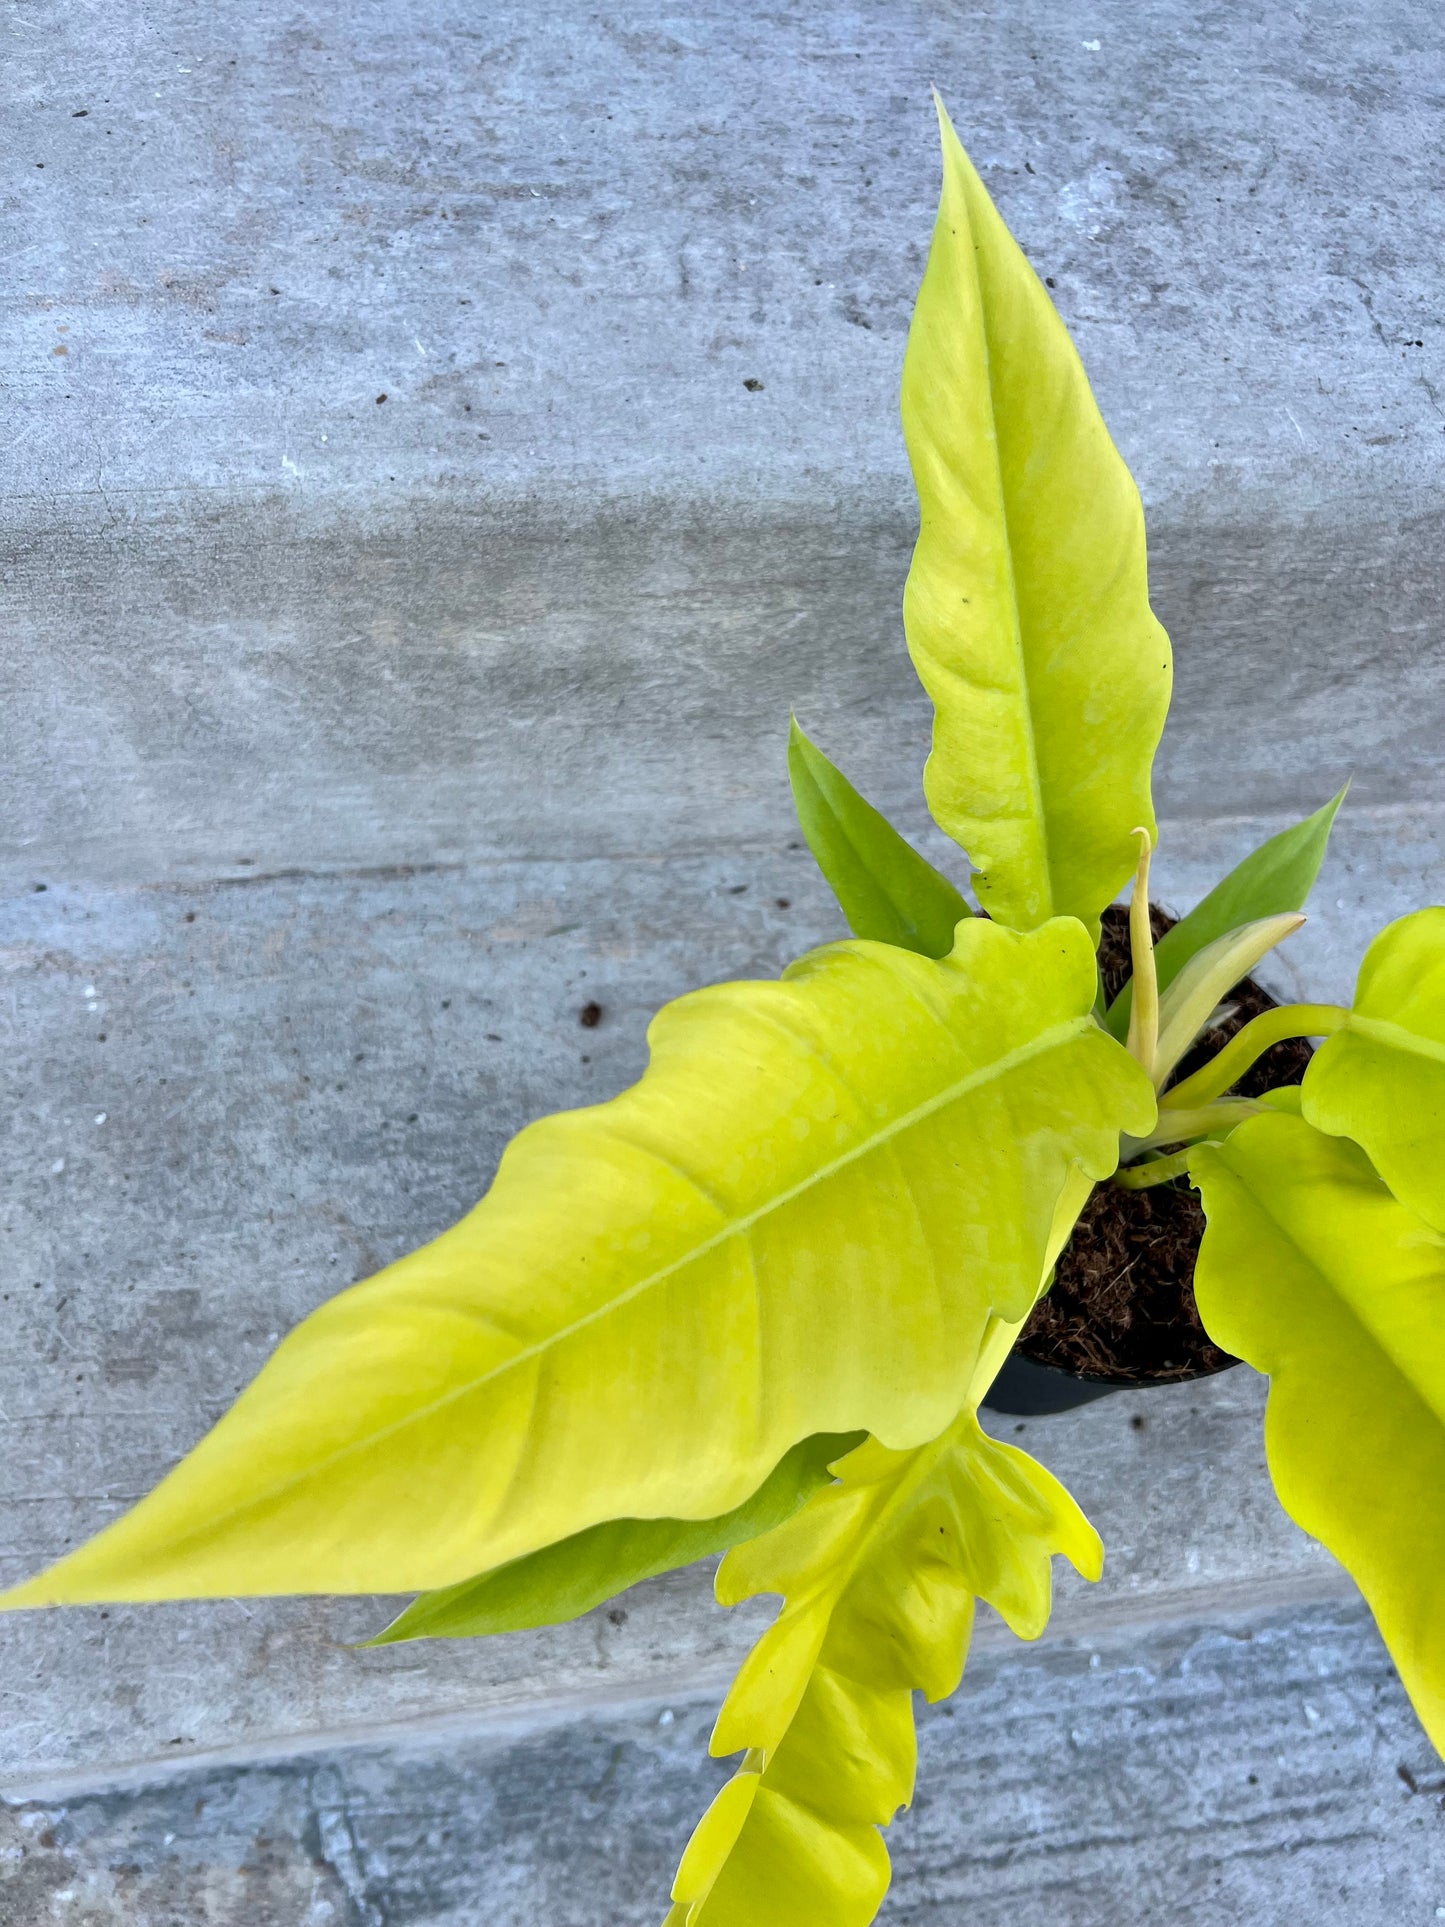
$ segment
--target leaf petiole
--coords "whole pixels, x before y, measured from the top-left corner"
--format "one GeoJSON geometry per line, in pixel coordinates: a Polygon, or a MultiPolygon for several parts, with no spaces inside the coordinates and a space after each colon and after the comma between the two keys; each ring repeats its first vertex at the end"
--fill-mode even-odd
{"type": "Polygon", "coordinates": [[[1164,1183],[1187,1174],[1191,1149],[1187,1147],[1169,1155],[1156,1158],[1141,1164],[1122,1168],[1115,1173],[1111,1181],[1122,1188],[1141,1189],[1164,1183]]]}
{"type": "Polygon", "coordinates": [[[1142,1137],[1121,1136],[1121,1158],[1128,1159],[1142,1151],[1160,1146],[1194,1141],[1230,1130],[1263,1107],[1248,1098],[1188,1107],[1165,1106],[1160,1108],[1156,1125],[1142,1137]]]}
{"type": "MultiPolygon", "coordinates": [[[[1245,1025],[1213,1059],[1168,1092],[1159,1116],[1161,1127],[1169,1110],[1185,1110],[1212,1103],[1237,1082],[1264,1052],[1278,1043],[1296,1038],[1333,1035],[1349,1021],[1349,1012],[1338,1006],[1315,1004],[1286,1005],[1262,1013],[1245,1025]]],[[[1155,1130],[1155,1141],[1166,1141],[1155,1130]]]]}

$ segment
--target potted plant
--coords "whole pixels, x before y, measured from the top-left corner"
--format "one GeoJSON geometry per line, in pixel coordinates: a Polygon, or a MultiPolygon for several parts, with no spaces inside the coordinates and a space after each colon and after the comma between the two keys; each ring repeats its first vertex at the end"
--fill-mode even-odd
{"type": "Polygon", "coordinates": [[[1221,1006],[1297,924],[1339,799],[1259,850],[1163,935],[1150,918],[1151,762],[1169,698],[1170,648],[1148,605],[1142,509],[1061,322],[944,119],[943,199],[904,363],[903,420],[923,515],[904,605],[910,651],[937,710],[925,790],[936,821],[970,854],[978,914],[793,726],[790,763],[802,826],[855,934],[799,959],[778,982],[724,984],[683,997],[654,1020],[647,1074],[613,1102],[535,1122],[511,1143],[483,1203],[435,1242],[329,1302],[293,1331],[215,1430],[132,1512],[0,1602],[8,1606],[290,1592],[420,1592],[381,1640],[474,1634],[562,1621],[647,1576],[721,1550],[720,1600],[779,1593],[784,1604],[726,1697],[712,1749],[742,1761],[688,1844],[672,1895],[671,1927],[864,1927],[888,1885],[884,1828],[913,1789],[912,1692],[939,1698],[959,1684],[976,1597],[1028,1638],[1045,1625],[1055,1552],[1097,1577],[1102,1546],[1068,1493],[1029,1456],[984,1434],[976,1414],[1088,1209],[1090,1228],[1138,1200],[1202,1196],[1207,1225],[1197,1263],[1197,1304],[1208,1343],[1270,1375],[1267,1446],[1279,1498],[1358,1578],[1431,1738],[1445,1733],[1445,907],[1406,916],[1370,946],[1353,1005],[1268,1007],[1221,1030],[1221,1006]],[[1104,914],[1132,875],[1126,984],[1100,976],[1104,914]],[[1271,1048],[1323,1037],[1301,1083],[1256,1071],[1271,1048]]]}

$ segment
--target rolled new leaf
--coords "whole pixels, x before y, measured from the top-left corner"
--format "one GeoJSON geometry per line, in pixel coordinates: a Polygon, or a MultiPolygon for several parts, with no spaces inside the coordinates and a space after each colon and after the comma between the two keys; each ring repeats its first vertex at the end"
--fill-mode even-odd
{"type": "Polygon", "coordinates": [[[790,779],[799,822],[818,865],[834,893],[855,936],[896,944],[935,959],[951,951],[957,921],[972,914],[958,889],[908,843],[808,738],[794,717],[791,725],[788,758],[790,779]]]}
{"type": "Polygon", "coordinates": [[[1445,907],[1434,906],[1397,920],[1378,935],[1363,959],[1353,1003],[1345,1024],[1315,1053],[1304,1082],[1303,1113],[1318,1129],[1351,1137],[1364,1147],[1381,1175],[1401,1201],[1440,1231],[1445,1231],[1445,907]]]}
{"type": "Polygon", "coordinates": [[[1306,919],[1296,912],[1267,918],[1226,933],[1191,958],[1160,1001],[1158,1037],[1152,1069],[1156,1089],[1161,1087],[1192,1046],[1223,998],[1242,981],[1275,946],[1297,930],[1306,919]]]}
{"type": "Polygon", "coordinates": [[[718,1576],[718,1596],[727,1604],[761,1593],[783,1594],[783,1611],[747,1658],[720,1714],[711,1749],[720,1754],[747,1749],[742,1766],[695,1830],[674,1885],[671,1927],[867,1927],[888,1885],[889,1860],[879,1832],[912,1797],[915,1763],[912,1693],[937,1701],[956,1689],[962,1672],[977,1597],[985,1598],[1023,1638],[1037,1637],[1049,1617],[1052,1554],[1064,1552],[1087,1577],[1098,1578],[1103,1561],[1099,1537],[1058,1482],[1026,1454],[987,1437],[968,1408],[940,1438],[910,1453],[893,1452],[870,1440],[836,1468],[840,1479],[780,1529],[728,1555],[718,1576]]]}
{"type": "Polygon", "coordinates": [[[1003,223],[941,109],[944,186],[933,241],[910,332],[903,373],[903,425],[920,502],[921,527],[904,598],[909,652],[937,711],[924,787],[935,819],[970,854],[980,903],[995,921],[1025,929],[1063,912],[1080,917],[1097,942],[1100,915],[1135,867],[1137,825],[1155,835],[1149,772],[1170,696],[1169,640],[1148,606],[1144,519],[1137,490],[1104,425],[1076,351],[1047,293],[1003,223]]]}
{"type": "MultiPolygon", "coordinates": [[[[1331,800],[1305,820],[1268,839],[1240,863],[1155,945],[1155,968],[1159,991],[1164,992],[1194,957],[1229,932],[1260,919],[1303,909],[1325,855],[1333,822],[1348,789],[1348,783],[1331,800]]],[[[1122,1041],[1127,1035],[1132,998],[1131,980],[1110,1006],[1106,1020],[1111,1032],[1122,1041]]]]}
{"type": "Polygon", "coordinates": [[[1360,1586],[1425,1728],[1438,1749],[1445,1750],[1445,1249],[1436,1235],[1392,1195],[1354,1142],[1324,1135],[1299,1117],[1275,1113],[1242,1124],[1223,1144],[1196,1148],[1190,1174],[1201,1190],[1207,1222],[1194,1280],[1200,1314],[1212,1340],[1270,1377],[1265,1436],[1270,1472],[1280,1500],[1292,1518],[1339,1557],[1360,1586]]]}
{"type": "Polygon", "coordinates": [[[710,1520],[624,1519],[608,1521],[456,1586],[421,1595],[367,1645],[374,1646],[427,1637],[473,1637],[563,1623],[589,1611],[643,1581],[729,1549],[779,1526],[832,1480],[830,1465],[863,1442],[858,1434],[811,1437],[790,1450],[757,1492],[733,1511],[710,1520]]]}
{"type": "Polygon", "coordinates": [[[538,1121],[512,1141],[483,1203],[444,1237],[325,1305],[291,1333],[216,1429],[135,1509],[0,1605],[286,1592],[418,1591],[447,1587],[613,1518],[714,1518],[743,1503],[802,1437],[865,1430],[898,1450],[934,1437],[961,1406],[990,1317],[1021,1319],[1037,1292],[1057,1199],[1080,1171],[1101,1178],[1115,1167],[1119,1131],[1147,1131],[1155,1106],[1143,1073],[1090,1018],[1096,969],[1084,929],[1065,918],[1025,937],[971,918],[941,963],[880,943],[846,942],[810,954],[776,983],[730,983],[681,998],[653,1022],[648,1073],[614,1102],[538,1121]]]}

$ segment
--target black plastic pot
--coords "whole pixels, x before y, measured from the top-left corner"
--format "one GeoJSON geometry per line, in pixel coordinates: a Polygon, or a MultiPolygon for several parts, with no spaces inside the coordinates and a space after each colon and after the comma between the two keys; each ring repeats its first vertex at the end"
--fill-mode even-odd
{"type": "Polygon", "coordinates": [[[1232,1368],[1241,1361],[1235,1360],[1213,1372],[1197,1373],[1190,1378],[1165,1381],[1116,1379],[1074,1373],[1028,1359],[1015,1351],[1009,1355],[981,1404],[987,1409],[1003,1415],[1022,1417],[1043,1416],[1074,1409],[1118,1391],[1159,1389],[1162,1385],[1194,1382],[1232,1368]]]}

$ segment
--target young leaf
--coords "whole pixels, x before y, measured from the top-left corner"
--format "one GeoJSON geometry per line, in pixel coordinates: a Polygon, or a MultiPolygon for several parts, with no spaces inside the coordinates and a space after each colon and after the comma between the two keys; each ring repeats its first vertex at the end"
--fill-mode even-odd
{"type": "Polygon", "coordinates": [[[801,1437],[864,1430],[901,1449],[935,1436],[961,1404],[989,1318],[1021,1318],[1037,1292],[1056,1202],[1077,1169],[1101,1178],[1115,1167],[1119,1131],[1147,1131],[1155,1114],[1147,1079],[1090,1017],[1095,963],[1083,928],[1063,918],[1026,937],[968,918],[942,963],[890,946],[846,941],[806,956],[777,983],[726,984],[679,999],[653,1022],[648,1074],[613,1103],[539,1121],[511,1143],[485,1201],[447,1235],[321,1308],[291,1334],[216,1429],[139,1506],[0,1605],[307,1591],[406,1591],[443,1588],[613,1518],[713,1518],[743,1503],[801,1437]]]}
{"type": "MultiPolygon", "coordinates": [[[[1348,789],[1348,783],[1332,799],[1304,821],[1269,838],[1214,887],[1197,906],[1171,928],[1155,947],[1155,963],[1159,989],[1166,990],[1193,956],[1234,929],[1266,917],[1303,909],[1325,855],[1333,822],[1348,789]]],[[[1127,1034],[1132,997],[1132,982],[1127,982],[1107,1013],[1109,1031],[1122,1041],[1127,1034]]]]}
{"type": "Polygon", "coordinates": [[[1159,1033],[1152,1073],[1157,1090],[1189,1050],[1220,1001],[1280,942],[1297,930],[1306,919],[1299,913],[1264,918],[1228,933],[1195,955],[1175,979],[1159,1005],[1159,1033]]]}
{"type": "Polygon", "coordinates": [[[470,1637],[563,1623],[588,1611],[645,1580],[728,1549],[779,1526],[831,1480],[830,1464],[862,1443],[857,1433],[808,1438],[788,1452],[758,1491],[731,1512],[710,1520],[624,1519],[608,1521],[455,1586],[422,1595],[366,1645],[375,1646],[424,1637],[470,1637]]]}
{"type": "Polygon", "coordinates": [[[791,724],[788,756],[789,772],[798,819],[813,855],[834,893],[855,936],[894,944],[940,959],[952,949],[956,923],[972,913],[956,887],[919,854],[812,743],[794,718],[791,724]]]}
{"type": "Polygon", "coordinates": [[[1290,1517],[1329,1548],[1357,1579],[1430,1738],[1445,1750],[1445,1254],[1440,1239],[1391,1195],[1356,1144],[1324,1135],[1299,1118],[1279,1113],[1246,1121],[1222,1144],[1198,1148],[1190,1172],[1202,1193],[1207,1223],[1194,1281],[1199,1309],[1211,1339],[1271,1377],[1265,1445],[1275,1489],[1290,1517]]]}
{"type": "Polygon", "coordinates": [[[984,1435],[970,1406],[939,1439],[913,1452],[889,1451],[870,1440],[837,1467],[839,1480],[777,1531],[729,1554],[718,1575],[718,1597],[728,1604],[761,1593],[782,1593],[783,1611],[746,1660],[719,1716],[711,1749],[718,1755],[748,1749],[739,1772],[698,1826],[674,1886],[673,1927],[867,1927],[889,1883],[888,1856],[878,1833],[911,1798],[915,1763],[912,1692],[941,1700],[960,1683],[977,1595],[989,1601],[1021,1637],[1036,1638],[1049,1616],[1052,1553],[1063,1552],[1091,1579],[1103,1563],[1099,1539],[1064,1489],[1027,1455],[984,1435]]]}
{"type": "Polygon", "coordinates": [[[1137,490],[1102,421],[1076,352],[1048,295],[1004,225],[941,109],[944,185],[933,242],[910,333],[903,371],[903,425],[920,501],[921,529],[905,593],[905,623],[912,659],[937,711],[924,787],[936,821],[970,853],[980,902],[995,921],[1027,929],[1060,912],[1079,916],[1097,942],[1100,914],[1135,867],[1135,826],[1155,831],[1148,776],[1170,696],[1169,641],[1148,606],[1143,516],[1137,490]]]}

